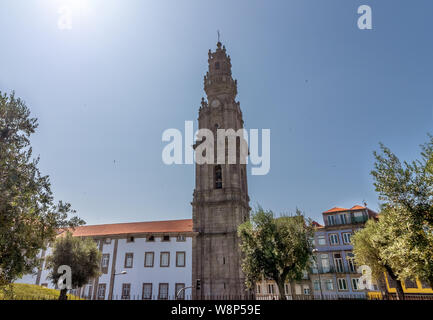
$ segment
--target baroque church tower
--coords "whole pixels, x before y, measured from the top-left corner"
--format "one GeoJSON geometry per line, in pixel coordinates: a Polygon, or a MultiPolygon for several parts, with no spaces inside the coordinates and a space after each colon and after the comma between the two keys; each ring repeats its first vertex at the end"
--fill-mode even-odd
{"type": "Polygon", "coordinates": [[[215,159],[214,164],[196,164],[196,184],[193,197],[193,228],[196,235],[193,239],[193,248],[192,277],[193,285],[199,284],[200,288],[193,288],[193,299],[224,298],[230,296],[243,296],[247,294],[245,290],[245,279],[241,267],[241,254],[237,232],[238,226],[249,218],[249,200],[247,184],[246,164],[240,164],[239,157],[239,141],[237,141],[237,159],[236,164],[229,164],[227,160],[227,145],[226,149],[226,162],[221,164],[216,162],[217,144],[217,129],[243,129],[244,124],[239,102],[235,100],[237,93],[237,81],[232,78],[230,57],[222,44],[218,41],[216,52],[209,50],[208,57],[209,68],[204,79],[204,87],[207,97],[207,102],[203,99],[200,107],[198,120],[200,129],[209,129],[214,133],[215,159]]]}

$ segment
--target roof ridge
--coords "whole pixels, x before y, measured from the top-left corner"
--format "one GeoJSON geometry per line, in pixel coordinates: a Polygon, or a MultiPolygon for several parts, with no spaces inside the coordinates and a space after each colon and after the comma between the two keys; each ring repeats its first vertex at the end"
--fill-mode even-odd
{"type": "Polygon", "coordinates": [[[189,220],[192,221],[192,219],[175,219],[171,220],[162,220],[144,221],[129,222],[111,223],[100,224],[82,225],[75,228],[85,227],[104,226],[123,225],[131,224],[146,223],[158,223],[162,222],[164,223],[168,222],[187,221],[189,220]]]}

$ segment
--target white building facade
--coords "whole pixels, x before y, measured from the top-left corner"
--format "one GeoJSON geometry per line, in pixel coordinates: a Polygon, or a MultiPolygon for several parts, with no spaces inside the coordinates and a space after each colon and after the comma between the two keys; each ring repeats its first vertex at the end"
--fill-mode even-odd
{"type": "MultiPolygon", "coordinates": [[[[127,223],[77,227],[72,234],[79,237],[90,237],[96,241],[102,253],[100,278],[92,279],[85,287],[72,289],[72,293],[83,298],[94,300],[173,299],[191,299],[191,289],[180,290],[191,286],[192,266],[192,219],[149,222],[127,223]]],[[[41,266],[34,274],[25,276],[17,282],[33,284],[55,288],[48,276],[51,270],[45,268],[46,258],[41,266]]],[[[45,258],[50,255],[51,249],[49,248],[40,255],[45,258]]]]}

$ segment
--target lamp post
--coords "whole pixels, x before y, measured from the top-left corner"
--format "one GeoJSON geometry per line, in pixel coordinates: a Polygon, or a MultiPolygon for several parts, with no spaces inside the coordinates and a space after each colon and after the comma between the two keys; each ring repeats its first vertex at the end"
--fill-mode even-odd
{"type": "Polygon", "coordinates": [[[115,273],[117,272],[112,273],[112,281],[111,288],[109,296],[109,300],[112,300],[112,298],[114,287],[115,276],[119,275],[123,275],[128,273],[124,270],[118,273],[115,273]]]}
{"type": "Polygon", "coordinates": [[[316,248],[312,250],[312,252],[314,256],[314,260],[315,260],[318,272],[319,281],[320,297],[321,301],[323,298],[323,296],[321,284],[320,269],[318,263],[316,254],[318,253],[318,248],[317,250],[316,248]]]}
{"type": "Polygon", "coordinates": [[[178,290],[178,292],[176,294],[176,299],[178,299],[181,293],[187,289],[194,288],[196,287],[194,286],[188,286],[184,287],[178,290]]]}

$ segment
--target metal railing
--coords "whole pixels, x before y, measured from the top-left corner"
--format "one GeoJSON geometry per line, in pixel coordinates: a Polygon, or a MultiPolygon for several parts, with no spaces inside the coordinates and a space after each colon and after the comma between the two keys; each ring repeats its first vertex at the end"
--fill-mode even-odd
{"type": "MultiPolygon", "coordinates": [[[[394,294],[368,296],[368,294],[324,294],[320,295],[316,294],[307,295],[285,295],[286,299],[290,301],[309,300],[397,300],[396,295],[394,294]]],[[[255,296],[249,295],[217,295],[205,296],[202,298],[196,300],[220,300],[224,301],[237,300],[253,300],[258,301],[277,300],[281,300],[279,295],[275,294],[256,294],[255,296]]],[[[175,295],[168,295],[166,299],[162,299],[156,295],[152,295],[151,299],[143,299],[142,295],[134,295],[122,298],[122,296],[114,295],[113,300],[125,301],[130,300],[141,300],[145,303],[152,300],[166,300],[172,301],[177,300],[182,300],[184,299],[177,299],[175,295]]],[[[433,294],[405,294],[404,300],[433,300],[433,294]]],[[[16,297],[9,300],[59,300],[51,295],[49,296],[40,295],[42,296],[20,297],[16,297]]],[[[67,300],[78,300],[85,301],[85,299],[74,296],[70,296],[67,300]]],[[[194,300],[193,299],[192,295],[186,295],[184,300],[194,300]]]]}

